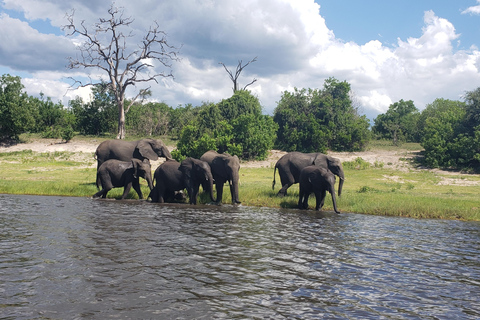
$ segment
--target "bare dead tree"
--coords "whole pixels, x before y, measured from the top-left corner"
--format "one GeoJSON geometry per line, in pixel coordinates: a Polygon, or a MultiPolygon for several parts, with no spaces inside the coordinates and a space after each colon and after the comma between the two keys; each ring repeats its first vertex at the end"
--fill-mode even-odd
{"type": "MultiPolygon", "coordinates": [[[[219,64],[223,65],[224,68],[229,75],[229,76],[233,83],[233,90],[234,94],[238,89],[238,79],[240,75],[244,68],[248,66],[251,63],[255,62],[257,58],[256,56],[255,58],[248,62],[244,65],[242,65],[242,60],[239,60],[238,64],[236,68],[235,75],[229,70],[223,62],[219,62],[219,64]]],[[[258,80],[254,78],[251,82],[246,85],[243,89],[244,90],[249,86],[258,80]]]]}
{"type": "MultiPolygon", "coordinates": [[[[69,36],[80,35],[85,41],[78,46],[79,54],[75,57],[69,57],[68,69],[95,69],[103,71],[108,75],[109,83],[114,93],[118,111],[118,130],[117,139],[125,139],[125,115],[138,98],[146,96],[150,91],[150,87],[139,90],[137,95],[125,107],[125,99],[126,89],[139,83],[154,81],[158,83],[157,78],[162,77],[173,77],[171,70],[171,62],[178,60],[178,49],[168,44],[166,38],[166,33],[160,30],[157,21],[152,25],[137,47],[132,50],[128,50],[127,45],[128,39],[133,37],[132,31],[127,35],[122,31],[134,21],[131,17],[124,17],[124,12],[122,8],[118,8],[112,5],[108,11],[109,18],[100,18],[90,31],[83,19],[79,24],[74,21],[74,11],[66,16],[68,24],[62,27],[69,36]],[[149,71],[153,69],[154,60],[170,71],[151,74],[149,71]]],[[[74,82],[73,87],[84,87],[94,84],[91,78],[87,84],[72,78],[74,82]]]]}

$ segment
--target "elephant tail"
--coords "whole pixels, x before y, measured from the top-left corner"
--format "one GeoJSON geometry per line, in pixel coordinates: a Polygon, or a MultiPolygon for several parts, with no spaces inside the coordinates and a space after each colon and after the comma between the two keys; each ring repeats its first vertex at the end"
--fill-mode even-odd
{"type": "Polygon", "coordinates": [[[272,190],[274,190],[275,184],[276,183],[275,179],[277,167],[275,164],[274,171],[272,186],[272,190]]]}
{"type": "Polygon", "coordinates": [[[99,191],[100,189],[101,183],[100,179],[100,175],[97,169],[96,180],[96,186],[99,191]]]}

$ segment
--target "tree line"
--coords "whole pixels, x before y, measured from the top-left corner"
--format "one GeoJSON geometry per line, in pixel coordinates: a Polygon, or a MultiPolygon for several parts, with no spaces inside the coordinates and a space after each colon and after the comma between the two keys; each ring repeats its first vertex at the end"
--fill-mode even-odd
{"type": "MultiPolygon", "coordinates": [[[[286,151],[314,152],[341,151],[363,151],[371,139],[387,139],[398,145],[404,142],[419,142],[425,150],[425,164],[431,167],[470,168],[478,169],[480,165],[480,88],[466,93],[464,101],[437,99],[420,112],[411,100],[407,101],[401,100],[390,105],[386,113],[377,116],[372,127],[365,115],[360,115],[352,100],[350,83],[332,78],[328,78],[321,89],[295,89],[291,92],[284,91],[272,116],[265,115],[258,99],[249,90],[237,90],[232,96],[217,103],[205,102],[198,106],[188,105],[172,107],[162,102],[134,102],[125,118],[126,133],[131,136],[168,136],[177,141],[177,148],[172,155],[179,160],[187,156],[198,156],[211,149],[236,155],[245,160],[265,159],[270,149],[276,148],[286,151]]],[[[92,97],[90,101],[84,101],[78,97],[65,106],[41,94],[39,98],[30,96],[25,92],[20,78],[6,74],[0,78],[0,139],[17,139],[21,133],[30,132],[39,133],[46,138],[61,138],[68,142],[76,133],[87,135],[116,135],[118,123],[118,112],[114,94],[107,82],[92,86],[92,97]]]]}

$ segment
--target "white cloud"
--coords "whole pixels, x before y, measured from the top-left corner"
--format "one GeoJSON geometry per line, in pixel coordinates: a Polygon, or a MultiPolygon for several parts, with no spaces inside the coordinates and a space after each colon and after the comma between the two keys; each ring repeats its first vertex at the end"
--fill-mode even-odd
{"type": "MultiPolygon", "coordinates": [[[[239,79],[242,86],[256,78],[257,80],[249,89],[258,96],[267,113],[271,115],[283,91],[298,88],[321,88],[325,79],[332,76],[350,83],[366,113],[374,114],[385,112],[390,104],[401,99],[414,101],[420,109],[438,97],[456,99],[467,90],[472,90],[480,81],[480,53],[477,47],[456,51],[452,44],[460,39],[452,23],[430,11],[425,12],[421,36],[398,40],[395,46],[387,46],[376,39],[361,45],[336,39],[333,30],[329,30],[321,13],[321,7],[312,0],[253,0],[193,1],[187,0],[152,2],[117,0],[115,4],[125,8],[125,15],[136,19],[132,25],[135,37],[131,41],[137,44],[155,19],[167,34],[169,43],[180,47],[181,62],[173,62],[174,79],[159,79],[159,84],[151,83],[153,98],[173,106],[190,103],[198,105],[203,101],[217,102],[232,94],[232,82],[219,62],[223,62],[233,71],[239,60],[248,61],[257,56],[257,61],[245,68],[239,79]]],[[[77,78],[86,76],[82,70],[66,70],[67,57],[75,54],[73,43],[77,39],[39,33],[27,23],[3,14],[0,18],[0,64],[14,70],[27,71],[32,75],[25,83],[30,94],[41,92],[65,100],[65,77],[74,74],[77,78]]],[[[86,20],[86,25],[90,25],[100,17],[106,17],[110,3],[96,0],[85,1],[35,0],[4,0],[4,7],[21,11],[29,20],[42,19],[57,27],[66,23],[65,14],[75,7],[75,21],[86,20]]]]}
{"type": "Polygon", "coordinates": [[[480,0],[477,0],[477,3],[479,3],[479,5],[475,6],[472,6],[463,11],[462,10],[462,14],[476,14],[476,15],[480,14],[480,4],[480,0]]]}
{"type": "Polygon", "coordinates": [[[0,59],[2,65],[19,70],[33,72],[40,70],[58,70],[63,68],[66,64],[65,56],[72,53],[73,46],[70,41],[63,37],[59,37],[52,34],[43,34],[32,28],[25,22],[12,18],[5,14],[0,14],[0,54],[0,59]]]}

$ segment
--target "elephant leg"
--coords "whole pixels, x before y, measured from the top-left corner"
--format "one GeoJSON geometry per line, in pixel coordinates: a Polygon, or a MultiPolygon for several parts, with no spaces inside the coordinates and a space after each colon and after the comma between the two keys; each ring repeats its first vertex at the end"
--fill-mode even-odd
{"type": "Polygon", "coordinates": [[[112,190],[112,188],[103,188],[103,189],[99,191],[93,195],[93,198],[101,198],[105,199],[107,196],[108,191],[112,190]]]}
{"type": "Polygon", "coordinates": [[[106,198],[106,196],[108,192],[111,189],[103,189],[93,195],[93,198],[97,198],[101,197],[102,198],[106,198]]]}
{"type": "Polygon", "coordinates": [[[129,183],[128,183],[125,185],[123,194],[121,198],[122,200],[126,198],[132,186],[132,182],[131,182],[129,183]]]}
{"type": "Polygon", "coordinates": [[[151,200],[151,202],[158,202],[157,187],[155,186],[150,192],[148,198],[146,199],[150,198],[151,200]]]}
{"type": "Polygon", "coordinates": [[[294,184],[292,183],[288,183],[284,185],[283,185],[281,189],[279,191],[277,195],[281,197],[286,196],[287,194],[287,189],[292,185],[294,184]]]}
{"type": "Polygon", "coordinates": [[[326,193],[325,189],[320,191],[315,191],[316,201],[316,210],[321,210],[324,204],[326,193]]]}
{"type": "Polygon", "coordinates": [[[323,208],[325,202],[326,194],[326,190],[323,190],[321,196],[320,210],[322,208],[323,208]]]}
{"type": "Polygon", "coordinates": [[[139,181],[139,179],[137,179],[133,181],[132,185],[134,189],[137,193],[139,197],[139,199],[143,199],[143,193],[142,193],[139,181]]]}
{"type": "Polygon", "coordinates": [[[162,186],[158,186],[158,181],[157,184],[158,187],[157,192],[157,198],[159,203],[164,203],[165,201],[165,195],[166,191],[164,187],[162,186]]]}
{"type": "MultiPolygon", "coordinates": [[[[298,208],[301,209],[306,209],[304,202],[305,196],[306,198],[306,193],[304,187],[303,188],[300,184],[299,193],[298,208]]],[[[308,201],[307,204],[308,206],[308,201]]]]}
{"type": "Polygon", "coordinates": [[[195,188],[188,188],[187,191],[189,195],[189,203],[192,204],[196,205],[197,203],[197,199],[198,188],[196,191],[195,188]]]}
{"type": "Polygon", "coordinates": [[[221,203],[223,198],[223,194],[224,182],[217,181],[216,184],[217,203],[221,203]]]}
{"type": "Polygon", "coordinates": [[[308,191],[306,192],[305,192],[304,196],[303,207],[305,210],[308,209],[308,202],[310,194],[310,192],[308,191]]]}
{"type": "Polygon", "coordinates": [[[298,205],[297,205],[299,209],[302,209],[302,192],[300,189],[299,196],[298,205]]]}

